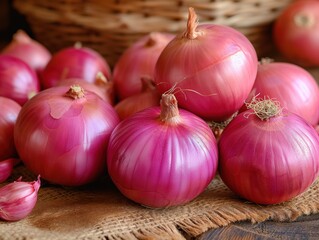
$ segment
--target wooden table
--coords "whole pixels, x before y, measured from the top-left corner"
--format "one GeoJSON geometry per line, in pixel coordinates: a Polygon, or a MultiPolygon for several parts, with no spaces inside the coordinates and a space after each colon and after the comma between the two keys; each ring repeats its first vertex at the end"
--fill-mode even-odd
{"type": "MultiPolygon", "coordinates": [[[[252,240],[254,239],[263,240],[276,239],[299,240],[319,240],[319,214],[314,214],[312,215],[299,217],[296,221],[292,222],[278,222],[268,221],[256,224],[253,224],[249,222],[242,222],[228,225],[228,226],[220,228],[210,230],[204,233],[196,239],[199,240],[217,240],[248,239],[252,240]]],[[[193,239],[191,238],[186,236],[187,239],[193,239]]]]}

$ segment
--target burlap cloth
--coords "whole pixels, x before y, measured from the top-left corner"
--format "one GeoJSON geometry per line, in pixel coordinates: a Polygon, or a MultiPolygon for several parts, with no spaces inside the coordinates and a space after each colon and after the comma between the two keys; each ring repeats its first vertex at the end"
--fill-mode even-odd
{"type": "MultiPolygon", "coordinates": [[[[269,206],[256,205],[239,198],[235,195],[216,177],[205,191],[197,198],[188,204],[181,206],[165,209],[149,209],[132,202],[121,195],[106,176],[94,184],[79,188],[65,188],[44,183],[39,192],[37,205],[28,217],[18,222],[10,222],[0,221],[0,239],[57,239],[61,240],[66,239],[70,240],[75,239],[185,239],[185,232],[189,236],[197,236],[209,229],[227,225],[233,222],[247,220],[253,223],[269,220],[280,221],[292,221],[302,215],[317,213],[319,209],[319,181],[317,181],[303,194],[286,203],[269,206]]],[[[8,181],[12,181],[21,175],[25,181],[32,181],[37,178],[22,166],[18,166],[13,175],[8,181]]]]}

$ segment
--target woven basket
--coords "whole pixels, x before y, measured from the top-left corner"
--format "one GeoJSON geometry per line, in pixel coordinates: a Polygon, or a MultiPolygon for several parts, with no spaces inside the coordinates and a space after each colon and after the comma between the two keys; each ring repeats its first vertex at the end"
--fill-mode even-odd
{"type": "Polygon", "coordinates": [[[209,22],[231,26],[245,34],[255,47],[259,57],[266,57],[273,49],[271,38],[271,25],[278,15],[292,0],[174,0],[57,0],[53,1],[33,0],[14,0],[14,6],[21,14],[25,16],[37,40],[41,42],[53,52],[67,46],[71,46],[77,41],[100,52],[107,60],[112,67],[122,52],[131,44],[140,37],[152,31],[159,31],[177,33],[185,30],[188,11],[188,7],[193,6],[198,16],[200,23],[209,22]]]}

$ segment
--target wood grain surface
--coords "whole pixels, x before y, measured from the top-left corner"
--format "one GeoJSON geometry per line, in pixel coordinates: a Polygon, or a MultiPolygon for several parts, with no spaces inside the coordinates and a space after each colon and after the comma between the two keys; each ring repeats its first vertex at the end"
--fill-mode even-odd
{"type": "Polygon", "coordinates": [[[313,214],[315,215],[303,216],[299,217],[296,221],[292,222],[278,222],[268,221],[256,224],[253,224],[249,222],[242,222],[229,225],[225,227],[214,229],[208,231],[195,239],[200,240],[235,240],[239,239],[244,240],[255,240],[253,239],[262,240],[280,239],[283,240],[319,240],[319,214],[313,214]]]}

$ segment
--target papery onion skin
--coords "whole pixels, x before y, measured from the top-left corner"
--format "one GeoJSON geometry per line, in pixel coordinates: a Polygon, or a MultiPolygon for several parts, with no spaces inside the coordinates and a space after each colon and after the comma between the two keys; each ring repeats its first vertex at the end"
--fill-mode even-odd
{"type": "Polygon", "coordinates": [[[18,30],[13,36],[12,41],[2,50],[1,54],[13,56],[18,58],[22,60],[30,66],[38,75],[38,77],[49,61],[52,56],[50,52],[44,45],[29,37],[26,32],[22,30],[18,30]]]}
{"type": "Polygon", "coordinates": [[[27,64],[18,58],[6,55],[0,55],[0,96],[6,97],[12,99],[21,105],[22,105],[27,101],[34,95],[40,91],[40,83],[37,75],[34,70],[30,68],[27,64]]]}
{"type": "Polygon", "coordinates": [[[164,48],[175,35],[168,33],[157,32],[153,32],[144,36],[139,39],[128,48],[126,50],[120,57],[114,67],[113,76],[117,96],[121,100],[125,98],[141,92],[142,90],[142,85],[140,80],[144,75],[149,76],[153,79],[155,66],[157,61],[160,54],[164,48]]]}
{"type": "Polygon", "coordinates": [[[127,118],[133,114],[137,112],[145,109],[149,107],[158,106],[159,106],[160,102],[160,95],[157,90],[153,82],[153,80],[147,77],[143,77],[145,78],[142,78],[142,92],[135,94],[124,99],[118,102],[114,107],[119,116],[121,120],[123,120],[127,118]]]}
{"type": "Polygon", "coordinates": [[[315,129],[303,119],[299,116],[284,110],[281,116],[273,117],[263,121],[258,118],[250,109],[236,116],[224,130],[219,141],[219,174],[226,185],[234,192],[243,198],[255,203],[262,204],[275,204],[287,201],[303,193],[314,182],[318,175],[319,171],[319,137],[315,129]]]}
{"type": "Polygon", "coordinates": [[[107,82],[105,86],[101,86],[96,83],[94,83],[88,82],[83,79],[77,78],[67,78],[69,79],[65,79],[58,82],[57,86],[70,86],[76,84],[78,84],[82,86],[85,90],[90,91],[95,93],[105,101],[112,105],[114,105],[115,101],[115,97],[113,84],[112,82],[108,83],[107,82]]]}
{"type": "Polygon", "coordinates": [[[248,39],[241,33],[230,27],[212,24],[200,24],[195,28],[196,38],[189,38],[187,34],[188,30],[174,38],[166,47],[161,54],[157,62],[155,69],[155,81],[160,92],[163,93],[174,87],[179,90],[175,95],[181,107],[207,120],[218,122],[224,121],[231,117],[235,112],[239,110],[250,92],[256,76],[258,61],[256,51],[248,39]]]}
{"type": "Polygon", "coordinates": [[[284,62],[271,62],[270,59],[264,61],[262,60],[258,67],[258,70],[255,82],[252,90],[248,99],[257,95],[262,98],[266,96],[274,99],[280,102],[281,106],[302,117],[307,121],[314,126],[319,123],[319,88],[317,83],[313,76],[308,71],[297,65],[284,62]]]}
{"type": "Polygon", "coordinates": [[[142,205],[153,208],[160,208],[174,206],[184,204],[192,200],[204,191],[215,175],[218,163],[217,145],[215,137],[205,122],[194,114],[182,109],[179,110],[180,117],[167,121],[161,119],[161,111],[160,107],[151,107],[132,115],[128,118],[124,120],[116,127],[112,133],[108,149],[107,165],[109,174],[117,187],[128,198],[142,205]]]}
{"type": "Polygon", "coordinates": [[[20,157],[26,167],[43,178],[53,183],[68,186],[78,186],[86,184],[93,181],[106,170],[105,163],[105,153],[111,132],[118,123],[119,119],[115,111],[111,105],[104,101],[93,92],[84,91],[84,96],[78,99],[73,99],[64,95],[70,87],[61,86],[59,87],[53,87],[42,91],[29,101],[21,110],[14,129],[14,138],[16,147],[20,157]]]}
{"type": "Polygon", "coordinates": [[[0,104],[1,108],[0,115],[0,161],[9,158],[16,156],[16,151],[14,143],[14,126],[16,122],[19,113],[21,109],[21,107],[18,103],[11,99],[4,97],[0,97],[0,104]]]}
{"type": "Polygon", "coordinates": [[[296,1],[289,5],[278,17],[274,24],[273,31],[273,38],[279,52],[290,61],[296,64],[306,67],[319,66],[319,2],[316,0],[304,0],[300,1],[296,1]]]}
{"type": "Polygon", "coordinates": [[[44,89],[56,86],[59,81],[63,79],[72,78],[79,78],[83,79],[88,82],[94,83],[97,73],[101,72],[108,79],[112,79],[111,70],[109,65],[105,59],[96,51],[90,48],[76,45],[74,47],[70,47],[64,48],[54,54],[43,71],[40,78],[42,85],[44,89]]]}

